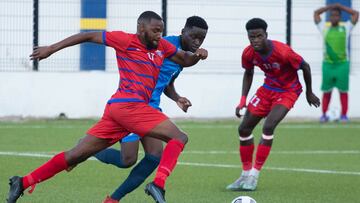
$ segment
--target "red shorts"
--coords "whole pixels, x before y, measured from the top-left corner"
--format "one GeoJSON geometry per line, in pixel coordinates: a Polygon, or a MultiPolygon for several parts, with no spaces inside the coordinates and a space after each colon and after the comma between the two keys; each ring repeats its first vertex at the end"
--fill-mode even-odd
{"type": "Polygon", "coordinates": [[[115,103],[107,104],[102,117],[93,127],[88,130],[87,134],[100,138],[106,139],[110,139],[110,143],[114,143],[126,136],[130,133],[135,133],[142,137],[151,131],[155,127],[162,122],[168,119],[166,115],[145,103],[139,102],[122,102],[120,103],[115,103]]]}
{"type": "Polygon", "coordinates": [[[300,95],[295,92],[277,92],[266,88],[262,86],[257,90],[257,91],[255,95],[250,99],[248,106],[248,110],[254,115],[261,117],[266,117],[275,105],[281,105],[285,106],[289,110],[293,107],[299,96],[300,95]]]}

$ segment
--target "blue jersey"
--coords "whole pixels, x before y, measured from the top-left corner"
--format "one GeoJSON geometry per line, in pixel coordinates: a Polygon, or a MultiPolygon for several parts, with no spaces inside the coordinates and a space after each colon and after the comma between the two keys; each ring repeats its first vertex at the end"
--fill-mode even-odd
{"type": "MultiPolygon", "coordinates": [[[[157,109],[161,110],[160,106],[161,94],[162,94],[164,90],[173,79],[177,78],[180,73],[183,69],[180,65],[166,58],[163,63],[161,67],[157,82],[155,88],[153,92],[150,100],[149,105],[157,109]]],[[[178,49],[182,49],[180,36],[167,36],[163,38],[168,41],[172,44],[178,49]]]]}
{"type": "MultiPolygon", "coordinates": [[[[160,104],[160,102],[161,96],[164,90],[173,79],[177,78],[180,73],[183,69],[180,65],[166,58],[163,62],[162,67],[161,65],[160,71],[156,85],[151,97],[149,104],[151,106],[161,111],[160,104]]],[[[172,44],[178,49],[182,49],[181,44],[181,40],[180,36],[167,36],[163,38],[168,41],[172,44]]],[[[132,133],[127,136],[123,138],[120,142],[132,142],[140,139],[141,138],[137,135],[132,133]]]]}

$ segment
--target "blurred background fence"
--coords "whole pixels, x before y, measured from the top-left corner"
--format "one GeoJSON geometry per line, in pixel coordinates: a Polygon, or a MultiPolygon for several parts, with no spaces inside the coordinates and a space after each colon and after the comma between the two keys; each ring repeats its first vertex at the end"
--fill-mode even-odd
{"type": "MultiPolygon", "coordinates": [[[[204,17],[209,25],[209,32],[203,46],[209,50],[209,59],[203,63],[199,64],[199,68],[185,72],[192,74],[237,74],[242,72],[240,60],[242,51],[248,44],[245,27],[246,21],[253,17],[262,17],[269,23],[269,38],[287,42],[287,28],[291,28],[290,38],[292,47],[303,56],[312,66],[314,75],[320,73],[322,56],[322,39],[313,22],[313,13],[315,9],[325,5],[326,0],[275,0],[271,1],[263,0],[227,0],[221,1],[211,0],[71,0],[38,0],[38,5],[38,45],[48,45],[81,31],[81,18],[84,13],[82,9],[90,4],[96,7],[100,4],[105,5],[105,30],[121,30],[129,32],[136,32],[136,20],[139,14],[146,10],[152,10],[160,14],[164,11],[164,2],[166,10],[167,35],[179,35],[187,17],[197,15],[204,17]],[[287,6],[290,2],[292,16],[289,26],[286,25],[287,15],[287,6]]],[[[33,71],[33,64],[28,57],[31,52],[33,45],[34,0],[1,0],[0,5],[2,9],[0,16],[1,33],[0,38],[0,71],[33,71]]],[[[38,71],[59,72],[75,72],[80,70],[80,46],[75,46],[51,56],[51,60],[41,61],[38,67],[38,71]]],[[[351,50],[352,62],[352,74],[357,74],[360,61],[360,44],[360,29],[358,25],[353,29],[351,50]]],[[[117,69],[114,53],[111,49],[106,48],[104,70],[114,73],[117,69]]],[[[352,1],[353,8],[360,10],[360,1],[352,1]]],[[[86,57],[84,61],[92,61],[86,57]]]]}

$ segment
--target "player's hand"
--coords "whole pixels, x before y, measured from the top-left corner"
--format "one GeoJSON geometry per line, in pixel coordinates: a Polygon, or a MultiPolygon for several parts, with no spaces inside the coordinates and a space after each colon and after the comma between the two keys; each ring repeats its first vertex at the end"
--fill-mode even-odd
{"type": "Polygon", "coordinates": [[[316,107],[319,107],[320,105],[320,99],[312,92],[306,92],[306,98],[310,106],[312,105],[316,107]]]}
{"type": "Polygon", "coordinates": [[[332,8],[340,8],[341,6],[341,4],[339,3],[334,3],[333,5],[332,3],[332,8]]]}
{"type": "Polygon", "coordinates": [[[43,46],[41,47],[35,47],[33,50],[32,54],[30,55],[30,59],[33,60],[41,60],[46,58],[50,56],[53,52],[52,48],[49,46],[43,46]]]}
{"type": "Polygon", "coordinates": [[[196,50],[194,54],[202,60],[206,59],[208,56],[208,51],[206,49],[200,48],[196,50]]]}
{"type": "Polygon", "coordinates": [[[242,110],[245,106],[246,108],[246,96],[242,96],[239,104],[236,108],[235,110],[235,114],[239,119],[242,115],[240,114],[241,108],[242,110]]]}
{"type": "Polygon", "coordinates": [[[189,107],[192,106],[191,102],[185,97],[179,97],[177,101],[176,102],[179,107],[186,113],[189,107]]]}

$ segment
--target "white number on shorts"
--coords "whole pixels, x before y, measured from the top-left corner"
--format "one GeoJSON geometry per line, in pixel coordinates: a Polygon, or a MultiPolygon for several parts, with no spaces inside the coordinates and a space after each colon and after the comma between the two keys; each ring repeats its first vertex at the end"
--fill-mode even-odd
{"type": "Polygon", "coordinates": [[[260,100],[261,99],[256,96],[258,95],[255,95],[251,98],[250,103],[255,107],[257,107],[258,103],[259,105],[260,100]]]}

